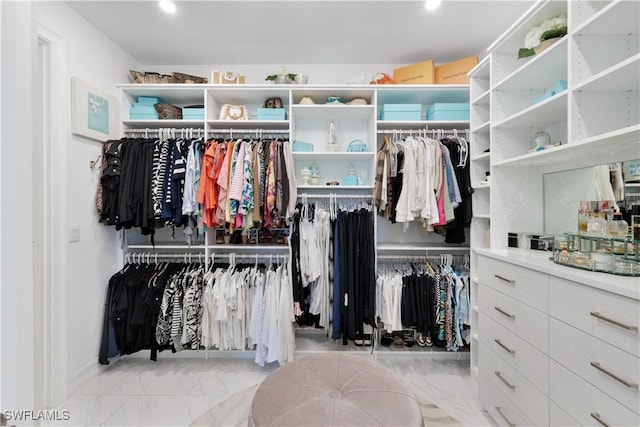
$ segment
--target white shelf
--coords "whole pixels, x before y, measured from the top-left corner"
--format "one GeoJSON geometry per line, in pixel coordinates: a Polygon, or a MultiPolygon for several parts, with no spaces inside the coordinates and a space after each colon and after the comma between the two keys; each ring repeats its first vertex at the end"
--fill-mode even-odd
{"type": "Polygon", "coordinates": [[[290,120],[207,120],[207,124],[215,130],[215,127],[229,129],[236,129],[240,130],[245,129],[257,129],[264,128],[264,132],[267,133],[269,129],[289,129],[290,125],[290,120]]]}
{"type": "Polygon", "coordinates": [[[483,153],[477,156],[471,158],[472,161],[477,161],[481,160],[490,159],[491,155],[491,153],[489,152],[483,152],[483,153]]]}
{"type": "Polygon", "coordinates": [[[577,36],[597,36],[601,35],[638,34],[638,18],[640,15],[640,4],[637,0],[627,1],[629,0],[619,1],[613,1],[596,13],[589,19],[573,30],[573,34],[577,36]]]}
{"type": "Polygon", "coordinates": [[[567,60],[568,38],[566,36],[539,54],[529,58],[527,62],[495,85],[494,90],[524,90],[532,88],[548,88],[553,86],[557,80],[562,79],[567,80],[567,60]]]}
{"type": "Polygon", "coordinates": [[[584,91],[638,91],[640,88],[640,54],[637,54],[585,80],[574,88],[575,92],[584,91]]]}
{"type": "Polygon", "coordinates": [[[490,219],[490,214],[473,214],[473,218],[486,219],[490,219]]]}
{"type": "Polygon", "coordinates": [[[469,127],[469,121],[458,120],[456,121],[434,121],[430,120],[412,121],[397,121],[377,120],[377,128],[381,130],[406,129],[412,129],[416,130],[423,129],[463,129],[469,127]]]}
{"type": "Polygon", "coordinates": [[[533,126],[539,127],[543,125],[567,120],[567,90],[553,96],[531,106],[511,116],[496,124],[493,128],[527,128],[533,126]]]}
{"type": "Polygon", "coordinates": [[[371,105],[293,105],[291,108],[292,116],[297,119],[304,119],[325,120],[329,119],[340,120],[347,120],[368,119],[373,117],[375,113],[375,106],[371,105]]]}
{"type": "Polygon", "coordinates": [[[379,244],[376,248],[378,252],[393,252],[397,251],[402,252],[418,251],[427,252],[444,252],[448,251],[453,252],[469,252],[469,246],[439,246],[417,245],[391,244],[379,244]]]}
{"type": "Polygon", "coordinates": [[[326,152],[293,152],[293,156],[294,160],[369,160],[377,153],[373,152],[326,152]]]}
{"type": "Polygon", "coordinates": [[[377,92],[377,103],[379,107],[385,104],[406,104],[410,103],[414,104],[429,105],[442,102],[457,103],[469,102],[469,85],[462,84],[458,85],[446,85],[435,84],[431,85],[377,85],[373,86],[377,92]]]}
{"type": "Polygon", "coordinates": [[[138,129],[145,128],[189,128],[193,127],[204,128],[204,120],[184,120],[180,119],[174,120],[159,120],[123,120],[122,123],[126,128],[134,128],[138,129]]]}
{"type": "Polygon", "coordinates": [[[626,128],[606,133],[572,143],[534,153],[527,154],[494,163],[493,167],[534,167],[539,168],[540,172],[546,173],[617,162],[637,158],[639,153],[640,125],[635,125],[626,128]]]}
{"type": "Polygon", "coordinates": [[[489,189],[491,188],[491,184],[483,185],[476,183],[477,184],[472,184],[472,188],[475,190],[482,190],[489,189]]]}
{"type": "Polygon", "coordinates": [[[490,100],[490,97],[491,89],[488,89],[474,100],[471,101],[471,105],[488,105],[490,100]]]}
{"type": "Polygon", "coordinates": [[[235,251],[239,250],[244,251],[254,251],[258,252],[265,251],[273,252],[278,251],[284,252],[289,250],[289,245],[285,244],[275,245],[251,244],[231,244],[217,243],[213,243],[208,246],[208,249],[214,253],[209,255],[215,255],[215,252],[220,250],[229,251],[235,251]]]}
{"type": "Polygon", "coordinates": [[[159,98],[160,102],[175,104],[204,104],[206,85],[196,84],[122,84],[115,87],[121,89],[129,95],[135,97],[142,96],[159,98]]]}
{"type": "Polygon", "coordinates": [[[625,187],[634,188],[640,188],[640,183],[625,183],[625,187]]]}
{"type": "MultiPolygon", "coordinates": [[[[300,190],[329,190],[334,191],[343,189],[360,190],[373,190],[375,186],[365,185],[343,185],[341,184],[336,186],[332,186],[324,184],[317,185],[299,185],[296,187],[300,190]]],[[[299,197],[302,194],[298,194],[299,197]]]]}
{"type": "Polygon", "coordinates": [[[469,70],[468,76],[473,79],[488,79],[490,76],[490,56],[485,56],[470,72],[469,70]]]}
{"type": "Polygon", "coordinates": [[[490,126],[491,122],[492,121],[488,120],[487,121],[483,123],[471,131],[474,133],[480,133],[487,132],[490,130],[490,126]]]}

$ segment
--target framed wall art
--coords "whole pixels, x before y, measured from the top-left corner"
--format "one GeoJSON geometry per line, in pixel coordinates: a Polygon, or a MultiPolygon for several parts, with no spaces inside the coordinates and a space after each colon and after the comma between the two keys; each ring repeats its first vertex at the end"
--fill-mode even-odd
{"type": "Polygon", "coordinates": [[[73,134],[103,142],[112,139],[118,139],[118,108],[116,98],[100,90],[93,87],[76,77],[72,77],[71,84],[72,100],[71,98],[72,112],[71,117],[73,134]]]}

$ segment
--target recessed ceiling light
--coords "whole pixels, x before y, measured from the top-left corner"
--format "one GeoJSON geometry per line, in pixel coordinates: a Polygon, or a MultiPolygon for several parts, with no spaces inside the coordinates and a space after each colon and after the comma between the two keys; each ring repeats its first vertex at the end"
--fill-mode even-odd
{"type": "Polygon", "coordinates": [[[160,8],[164,11],[168,13],[174,13],[176,12],[176,8],[175,4],[171,1],[167,0],[163,0],[159,2],[159,4],[160,8]]]}
{"type": "Polygon", "coordinates": [[[438,8],[440,6],[441,0],[427,0],[425,4],[425,8],[428,10],[434,10],[438,8]]]}

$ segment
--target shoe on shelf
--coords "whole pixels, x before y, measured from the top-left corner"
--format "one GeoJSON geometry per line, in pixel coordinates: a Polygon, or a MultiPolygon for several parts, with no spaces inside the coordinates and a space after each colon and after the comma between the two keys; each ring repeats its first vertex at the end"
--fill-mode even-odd
{"type": "Polygon", "coordinates": [[[393,342],[395,347],[400,348],[402,348],[404,345],[404,341],[400,335],[397,335],[393,337],[393,342]]]}
{"type": "Polygon", "coordinates": [[[420,347],[425,347],[426,345],[425,339],[422,333],[418,333],[416,340],[416,344],[420,347]]]}
{"type": "Polygon", "coordinates": [[[391,333],[387,332],[385,332],[382,336],[380,342],[381,345],[386,346],[390,346],[393,341],[393,337],[391,333]]]}
{"type": "Polygon", "coordinates": [[[427,347],[431,347],[433,344],[431,337],[428,334],[425,338],[425,344],[427,347]]]}

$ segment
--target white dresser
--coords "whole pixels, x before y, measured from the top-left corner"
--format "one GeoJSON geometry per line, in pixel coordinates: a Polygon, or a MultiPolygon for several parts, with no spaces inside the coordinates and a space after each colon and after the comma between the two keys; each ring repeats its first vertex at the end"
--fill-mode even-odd
{"type": "Polygon", "coordinates": [[[518,425],[561,426],[573,425],[640,426],[640,333],[640,279],[586,272],[554,264],[548,260],[548,254],[534,251],[478,249],[476,273],[478,318],[476,327],[478,339],[477,354],[479,393],[483,406],[499,425],[514,426],[518,425]]]}

